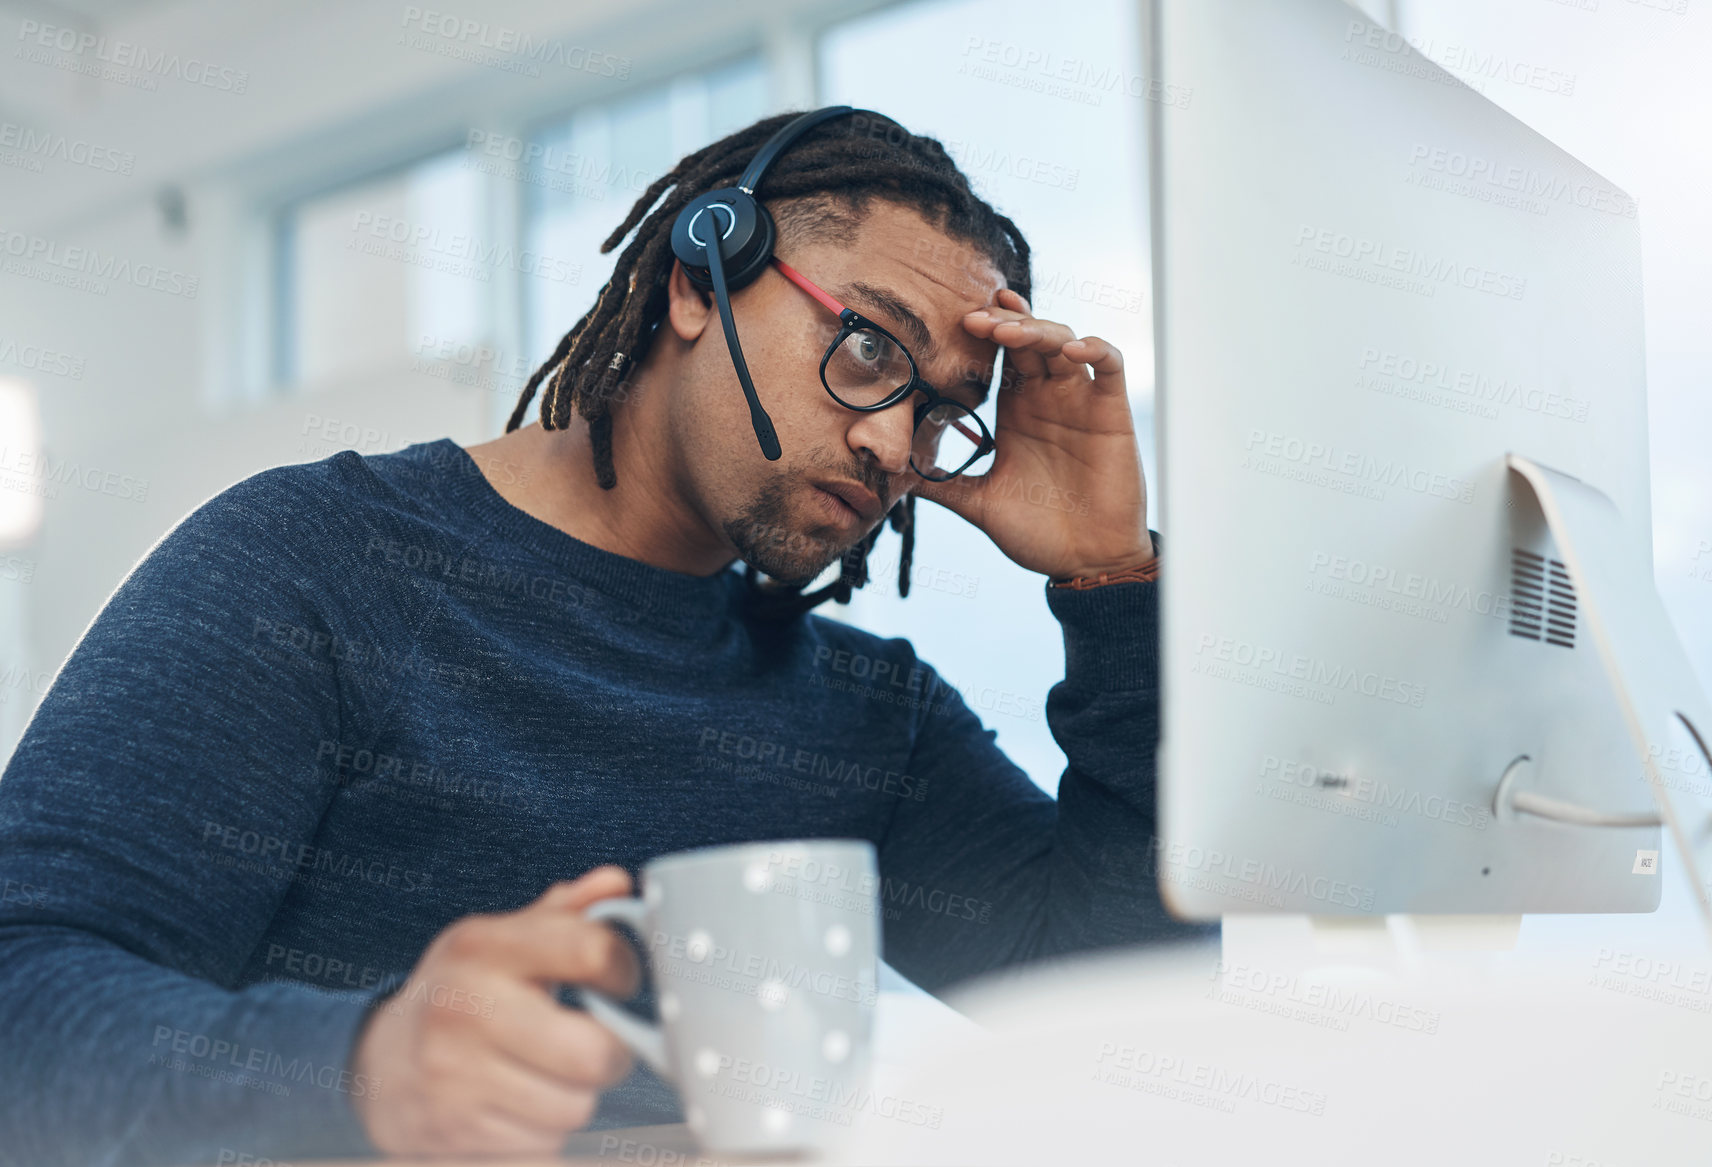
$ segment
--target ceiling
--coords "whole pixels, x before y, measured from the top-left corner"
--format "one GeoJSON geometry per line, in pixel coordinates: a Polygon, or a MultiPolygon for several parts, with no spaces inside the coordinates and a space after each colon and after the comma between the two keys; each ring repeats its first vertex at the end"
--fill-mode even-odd
{"type": "Polygon", "coordinates": [[[74,26],[100,24],[114,19],[134,16],[171,4],[175,0],[0,0],[0,11],[19,17],[74,26]]]}

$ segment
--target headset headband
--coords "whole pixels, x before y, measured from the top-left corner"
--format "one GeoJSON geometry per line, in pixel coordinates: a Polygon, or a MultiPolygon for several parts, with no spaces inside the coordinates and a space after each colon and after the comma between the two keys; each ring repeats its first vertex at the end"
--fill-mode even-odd
{"type": "Polygon", "coordinates": [[[820,124],[833,118],[858,111],[848,105],[835,105],[808,112],[798,117],[779,130],[757,153],[745,169],[738,183],[738,189],[752,196],[765,173],[777,157],[799,138],[820,124]]]}

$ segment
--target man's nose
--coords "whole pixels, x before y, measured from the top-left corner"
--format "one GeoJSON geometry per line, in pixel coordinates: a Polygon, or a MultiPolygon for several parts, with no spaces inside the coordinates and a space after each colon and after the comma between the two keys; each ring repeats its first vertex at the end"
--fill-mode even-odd
{"type": "Polygon", "coordinates": [[[865,449],[877,465],[889,475],[900,475],[909,469],[911,447],[914,429],[914,396],[882,410],[856,414],[856,419],[847,429],[847,442],[850,448],[860,455],[865,449]]]}

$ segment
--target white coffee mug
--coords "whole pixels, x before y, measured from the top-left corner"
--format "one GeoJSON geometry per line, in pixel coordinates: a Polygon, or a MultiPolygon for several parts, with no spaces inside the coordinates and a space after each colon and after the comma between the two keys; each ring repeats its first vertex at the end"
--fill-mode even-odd
{"type": "Polygon", "coordinates": [[[677,1089],[688,1125],[704,1150],[735,1154],[802,1152],[827,1147],[870,1104],[868,1079],[877,977],[880,886],[873,844],[857,840],[797,840],[720,846],[666,855],[642,867],[642,898],[600,900],[586,911],[589,919],[622,921],[639,932],[650,956],[661,1026],[648,1025],[594,990],[581,989],[588,1011],[677,1089]]]}

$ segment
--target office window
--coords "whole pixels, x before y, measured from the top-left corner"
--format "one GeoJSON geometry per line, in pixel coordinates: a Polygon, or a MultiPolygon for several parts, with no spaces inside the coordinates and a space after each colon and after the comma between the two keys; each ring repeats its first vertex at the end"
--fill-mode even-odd
{"type": "MultiPolygon", "coordinates": [[[[822,38],[819,56],[822,101],[876,109],[914,132],[937,137],[983,197],[1014,220],[1032,245],[1035,312],[1111,341],[1123,352],[1149,486],[1153,486],[1151,305],[1144,138],[1146,107],[1138,7],[1125,0],[1044,6],[1012,0],[895,6],[839,25],[822,38]]],[[[911,595],[897,597],[898,538],[884,535],[869,559],[876,578],[850,604],[848,619],[882,635],[907,637],[997,735],[999,745],[1045,789],[1054,790],[1065,762],[1044,721],[1045,692],[1064,673],[1061,634],[1045,605],[1043,579],[1010,563],[981,531],[934,504],[920,501],[911,595]]]]}
{"type": "Polygon", "coordinates": [[[574,257],[582,266],[575,282],[539,282],[525,289],[525,349],[543,359],[590,306],[616,263],[618,251],[602,256],[599,247],[649,185],[688,153],[767,114],[767,74],[760,58],[753,57],[703,72],[691,74],[623,100],[586,108],[531,135],[530,143],[540,175],[530,182],[526,199],[525,239],[527,248],[543,254],[574,257]]]}
{"type": "Polygon", "coordinates": [[[617,257],[599,255],[598,246],[650,183],[686,153],[765,114],[769,79],[761,58],[753,57],[690,74],[620,101],[589,107],[531,132],[487,127],[471,131],[461,147],[297,201],[278,215],[274,239],[275,283],[271,378],[275,388],[314,394],[407,369],[419,354],[478,351],[501,354],[482,368],[478,383],[493,392],[496,421],[509,413],[509,401],[530,368],[589,307],[617,257]]]}
{"type": "Polygon", "coordinates": [[[278,385],[313,391],[402,366],[422,336],[429,335],[461,343],[478,343],[489,333],[491,287],[516,266],[509,243],[494,238],[485,175],[463,164],[462,151],[450,152],[295,203],[280,217],[276,242],[278,291],[273,380],[278,385]]]}

